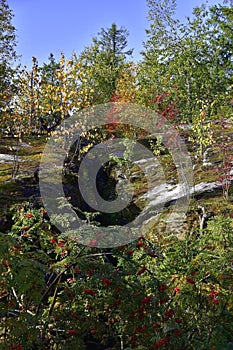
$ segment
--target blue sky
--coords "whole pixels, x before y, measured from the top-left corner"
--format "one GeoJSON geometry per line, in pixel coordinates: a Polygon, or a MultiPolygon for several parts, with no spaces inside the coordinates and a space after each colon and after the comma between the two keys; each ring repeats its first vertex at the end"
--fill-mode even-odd
{"type": "MultiPolygon", "coordinates": [[[[9,6],[13,10],[15,17],[13,22],[17,30],[18,41],[17,52],[22,55],[21,59],[21,63],[31,66],[31,59],[33,55],[38,58],[40,64],[46,61],[51,51],[58,58],[61,51],[69,58],[74,51],[78,53],[82,51],[84,47],[90,44],[92,37],[97,35],[101,28],[109,28],[114,21],[118,26],[122,26],[129,30],[130,34],[128,38],[129,48],[134,48],[134,61],[140,60],[140,52],[143,48],[143,43],[146,39],[145,29],[148,28],[146,0],[8,0],[9,6]]],[[[177,16],[181,19],[191,15],[193,7],[201,4],[203,0],[177,0],[177,16]]],[[[209,3],[217,3],[217,0],[209,0],[209,3]]]]}

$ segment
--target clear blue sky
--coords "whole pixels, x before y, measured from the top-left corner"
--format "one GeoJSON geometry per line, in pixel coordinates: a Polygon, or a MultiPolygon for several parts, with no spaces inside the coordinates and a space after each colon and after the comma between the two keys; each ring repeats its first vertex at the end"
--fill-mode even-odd
{"type": "MultiPolygon", "coordinates": [[[[17,52],[22,55],[21,62],[30,66],[32,56],[38,57],[39,65],[46,61],[51,51],[58,58],[61,51],[64,52],[66,57],[70,57],[73,51],[80,53],[84,47],[90,44],[92,37],[97,35],[101,28],[109,28],[114,21],[119,26],[125,27],[130,33],[128,40],[129,48],[134,48],[134,61],[140,60],[140,52],[143,48],[143,43],[146,39],[145,29],[148,28],[146,0],[8,0],[9,6],[13,10],[15,17],[13,22],[17,30],[18,41],[17,52]]],[[[177,0],[177,16],[181,19],[191,15],[193,7],[201,4],[203,0],[177,0]]],[[[222,1],[213,0],[209,0],[210,4],[222,1]]]]}

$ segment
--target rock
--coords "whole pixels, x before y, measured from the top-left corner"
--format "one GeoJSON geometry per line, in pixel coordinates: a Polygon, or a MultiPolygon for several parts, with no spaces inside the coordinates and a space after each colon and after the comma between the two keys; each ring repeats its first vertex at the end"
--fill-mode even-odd
{"type": "Polygon", "coordinates": [[[32,146],[24,142],[21,142],[19,146],[20,146],[24,148],[32,148],[32,146]]]}
{"type": "Polygon", "coordinates": [[[194,185],[192,189],[191,190],[191,194],[198,194],[206,192],[212,192],[214,189],[221,188],[222,185],[219,183],[215,181],[213,182],[204,182],[194,185]]]}
{"type": "Polygon", "coordinates": [[[7,154],[0,154],[0,163],[5,163],[18,161],[22,161],[23,160],[19,157],[16,158],[15,156],[7,154]]]}

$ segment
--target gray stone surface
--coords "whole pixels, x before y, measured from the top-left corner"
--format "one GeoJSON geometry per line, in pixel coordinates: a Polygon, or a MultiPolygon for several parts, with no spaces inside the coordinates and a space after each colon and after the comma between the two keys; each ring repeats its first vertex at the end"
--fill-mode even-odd
{"type": "Polygon", "coordinates": [[[14,155],[4,154],[0,154],[0,163],[4,163],[13,162],[17,159],[17,161],[21,161],[23,160],[19,157],[17,158],[16,159],[14,155]]]}

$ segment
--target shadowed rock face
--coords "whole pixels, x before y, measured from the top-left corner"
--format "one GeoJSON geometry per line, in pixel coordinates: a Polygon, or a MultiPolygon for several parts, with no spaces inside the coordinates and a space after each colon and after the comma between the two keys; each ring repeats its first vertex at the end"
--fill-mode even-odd
{"type": "MultiPolygon", "coordinates": [[[[138,169],[128,173],[122,173],[118,168],[114,169],[114,178],[112,175],[112,169],[108,168],[106,172],[101,168],[96,179],[98,191],[101,196],[107,201],[111,201],[115,199],[117,189],[121,187],[127,191],[126,179],[128,178],[132,183],[137,184],[137,188],[132,201],[125,211],[124,210],[118,213],[110,214],[105,214],[101,213],[97,220],[102,226],[115,225],[124,225],[135,220],[135,226],[140,227],[143,223],[148,224],[159,217],[165,207],[174,207],[174,214],[172,218],[176,227],[179,220],[179,215],[176,215],[177,208],[179,208],[179,202],[177,206],[177,201],[181,200],[181,206],[183,197],[200,196],[205,193],[214,194],[215,191],[221,188],[221,184],[217,182],[203,182],[189,188],[187,194],[187,184],[183,183],[177,183],[177,181],[167,181],[161,171],[159,164],[154,164],[154,158],[137,160],[134,165],[138,165],[138,169]],[[148,173],[152,180],[149,184],[145,184],[148,173]],[[144,169],[141,172],[139,168],[144,169]]],[[[70,183],[69,182],[63,185],[66,195],[72,194],[76,193],[73,204],[80,207],[84,211],[93,211],[82,199],[78,190],[78,182],[70,183]]],[[[72,174],[78,173],[78,166],[72,174]]]]}

